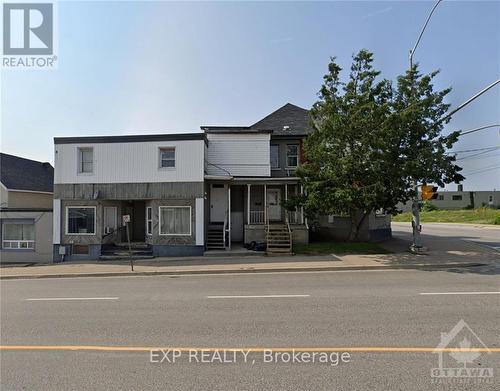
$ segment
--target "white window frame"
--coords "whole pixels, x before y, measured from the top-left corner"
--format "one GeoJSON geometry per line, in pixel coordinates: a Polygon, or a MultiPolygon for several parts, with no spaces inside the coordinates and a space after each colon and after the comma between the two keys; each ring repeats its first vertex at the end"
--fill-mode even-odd
{"type": "Polygon", "coordinates": [[[292,144],[286,144],[286,167],[289,168],[297,168],[299,165],[300,147],[300,145],[291,143],[292,144]],[[294,156],[295,156],[297,160],[297,164],[295,166],[291,166],[288,164],[288,160],[289,156],[293,157],[294,156]],[[297,151],[296,155],[290,155],[289,154],[288,146],[295,146],[297,147],[297,151]]]}
{"type": "Polygon", "coordinates": [[[95,206],[81,205],[79,206],[73,205],[69,206],[66,206],[65,214],[66,212],[65,220],[66,224],[65,225],[65,235],[72,236],[95,236],[97,231],[97,223],[96,219],[97,215],[97,207],[95,206]],[[92,233],[70,233],[68,232],[69,224],[69,209],[83,209],[94,209],[94,232],[92,233]]]}
{"type": "Polygon", "coordinates": [[[94,148],[92,147],[78,147],[77,150],[78,151],[77,156],[77,160],[78,168],[77,173],[80,175],[92,175],[94,172],[95,159],[94,158],[94,148]],[[91,151],[92,153],[92,168],[91,172],[83,171],[83,162],[82,158],[83,156],[82,152],[85,151],[91,151]]]}
{"type": "Polygon", "coordinates": [[[176,168],[176,157],[177,153],[176,148],[175,146],[165,146],[163,147],[159,147],[159,162],[158,162],[160,171],[161,170],[175,170],[176,168]],[[172,159],[162,159],[162,151],[173,150],[174,154],[174,158],[172,159]],[[174,166],[170,167],[163,167],[162,165],[162,161],[164,160],[173,160],[174,164],[174,166]]]}
{"type": "Polygon", "coordinates": [[[280,168],[280,145],[278,144],[270,144],[270,162],[271,170],[279,170],[280,168]],[[273,147],[276,147],[277,149],[277,166],[273,166],[271,156],[272,158],[272,151],[273,147]]]}
{"type": "Polygon", "coordinates": [[[17,222],[13,220],[2,222],[2,243],[1,250],[26,251],[35,251],[36,236],[36,232],[35,223],[25,222],[17,222]],[[14,240],[4,239],[5,231],[4,226],[9,224],[14,225],[29,225],[33,226],[34,233],[35,237],[35,240],[14,240]],[[14,243],[18,246],[16,247],[11,247],[10,245],[14,243]],[[7,248],[5,245],[6,241],[10,244],[7,248]],[[21,247],[21,244],[26,244],[27,247],[21,247]]]}
{"type": "Polygon", "coordinates": [[[192,236],[192,207],[190,206],[177,206],[161,205],[163,206],[159,206],[159,218],[158,231],[160,236],[192,236]],[[175,234],[173,234],[161,233],[162,220],[162,216],[161,211],[162,208],[189,208],[189,233],[175,234]]]}
{"type": "Polygon", "coordinates": [[[151,236],[153,233],[153,215],[152,213],[153,209],[151,206],[147,206],[149,207],[146,207],[146,235],[151,236]],[[148,212],[151,212],[151,215],[149,219],[148,212]],[[151,225],[151,227],[149,227],[149,222],[151,225]]]}

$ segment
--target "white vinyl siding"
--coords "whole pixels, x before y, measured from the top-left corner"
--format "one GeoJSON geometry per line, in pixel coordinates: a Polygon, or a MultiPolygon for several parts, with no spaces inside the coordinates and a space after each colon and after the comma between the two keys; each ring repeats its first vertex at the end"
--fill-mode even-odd
{"type": "Polygon", "coordinates": [[[207,173],[211,175],[255,176],[260,177],[270,176],[270,134],[256,133],[258,134],[207,134],[208,143],[207,154],[207,173]]]}
{"type": "Polygon", "coordinates": [[[191,236],[191,206],[183,206],[177,207],[169,206],[161,206],[159,209],[159,235],[164,236],[191,236]]]}
{"type": "Polygon", "coordinates": [[[4,222],[2,228],[2,249],[8,249],[21,250],[34,249],[35,243],[35,228],[34,223],[26,223],[4,222]]]}
{"type": "Polygon", "coordinates": [[[96,221],[96,207],[80,206],[67,206],[66,209],[66,235],[95,235],[96,221]]]}
{"type": "Polygon", "coordinates": [[[165,182],[202,182],[204,178],[204,140],[183,140],[179,141],[162,141],[119,143],[98,143],[81,145],[71,144],[55,144],[55,161],[54,184],[91,183],[142,183],[165,182]],[[78,174],[77,160],[77,149],[86,147],[93,148],[93,172],[89,174],[78,174]],[[175,169],[159,169],[159,148],[175,148],[175,169]]]}

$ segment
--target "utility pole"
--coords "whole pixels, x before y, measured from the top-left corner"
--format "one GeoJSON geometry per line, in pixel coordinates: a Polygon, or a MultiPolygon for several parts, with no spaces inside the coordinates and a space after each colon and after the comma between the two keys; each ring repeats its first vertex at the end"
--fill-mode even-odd
{"type": "MultiPolygon", "coordinates": [[[[419,210],[418,192],[418,186],[417,179],[413,177],[412,184],[414,195],[412,201],[412,220],[413,242],[410,247],[410,251],[417,253],[424,252],[426,249],[422,246],[421,237],[420,233],[421,229],[419,210]]],[[[438,0],[433,7],[426,20],[421,30],[417,40],[414,46],[409,53],[409,71],[412,72],[413,62],[413,56],[416,50],[424,32],[435,10],[442,0],[438,0]]]]}

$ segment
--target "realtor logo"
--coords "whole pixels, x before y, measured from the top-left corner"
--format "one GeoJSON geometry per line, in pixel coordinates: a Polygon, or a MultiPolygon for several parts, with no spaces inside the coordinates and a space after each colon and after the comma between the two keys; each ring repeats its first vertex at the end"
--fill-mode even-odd
{"type": "Polygon", "coordinates": [[[492,354],[488,348],[471,328],[467,324],[464,320],[460,320],[449,333],[442,333],[440,343],[433,352],[438,355],[438,368],[431,368],[431,375],[434,383],[491,383],[493,376],[493,368],[483,368],[480,364],[475,364],[483,353],[492,354]],[[479,352],[477,348],[482,348],[479,352]],[[457,367],[457,363],[462,365],[457,367]],[[451,348],[451,351],[445,351],[451,348]]]}
{"type": "Polygon", "coordinates": [[[3,3],[3,54],[8,55],[53,55],[53,5],[50,3],[3,3]]]}
{"type": "Polygon", "coordinates": [[[55,68],[55,63],[57,59],[56,53],[55,14],[55,5],[52,3],[21,2],[17,3],[9,3],[3,3],[2,12],[3,27],[2,30],[2,42],[3,46],[2,55],[2,67],[14,69],[50,69],[55,68]]]}

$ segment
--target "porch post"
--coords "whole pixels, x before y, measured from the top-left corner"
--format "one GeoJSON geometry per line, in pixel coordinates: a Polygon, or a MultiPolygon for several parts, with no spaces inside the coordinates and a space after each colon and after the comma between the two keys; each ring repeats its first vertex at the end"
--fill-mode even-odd
{"type": "Polygon", "coordinates": [[[250,199],[251,189],[251,185],[249,184],[247,184],[247,224],[250,224],[250,210],[251,204],[250,199]]]}
{"type": "Polygon", "coordinates": [[[231,249],[231,185],[228,185],[228,247],[230,251],[231,249]]]}
{"type": "Polygon", "coordinates": [[[285,201],[289,200],[288,199],[288,187],[286,182],[285,184],[285,201]]]}
{"type": "Polygon", "coordinates": [[[264,191],[264,224],[267,224],[267,185],[265,184],[263,185],[264,191]]]}
{"type": "MultiPolygon", "coordinates": [[[[304,209],[302,205],[301,208],[301,224],[304,224],[304,209]]],[[[301,195],[303,195],[303,185],[301,185],[300,192],[301,195]]]]}

